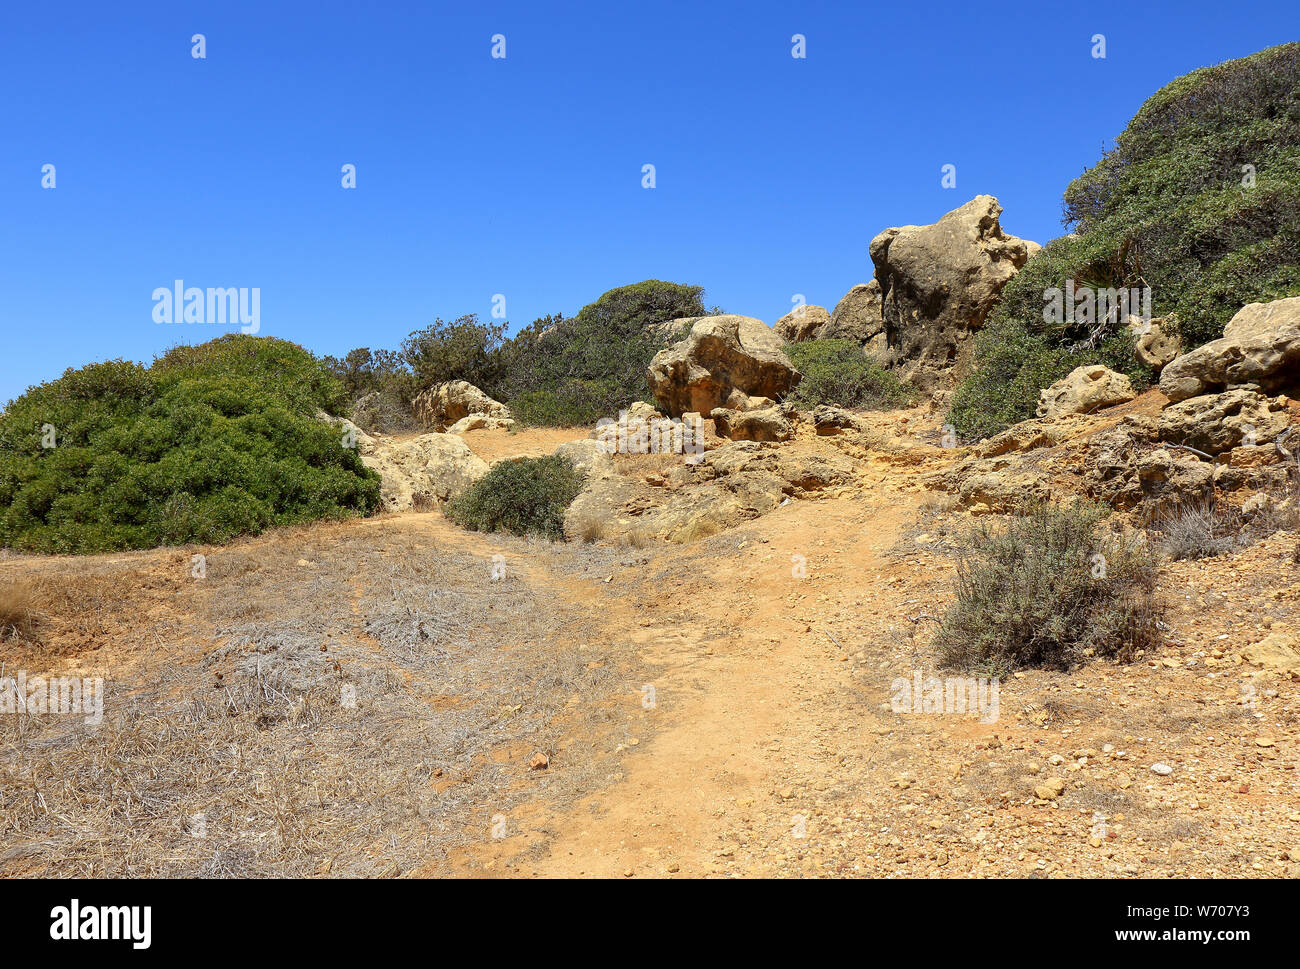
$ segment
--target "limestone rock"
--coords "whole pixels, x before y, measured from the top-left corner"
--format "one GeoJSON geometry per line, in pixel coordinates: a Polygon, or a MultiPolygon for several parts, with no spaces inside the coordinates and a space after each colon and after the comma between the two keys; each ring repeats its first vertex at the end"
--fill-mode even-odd
{"type": "Polygon", "coordinates": [[[1139,362],[1150,367],[1158,373],[1182,353],[1182,343],[1177,330],[1177,318],[1173,316],[1145,321],[1139,316],[1130,316],[1127,327],[1134,340],[1134,353],[1139,362]]]}
{"type": "Polygon", "coordinates": [[[874,238],[869,247],[881,291],[886,348],[882,362],[901,371],[903,377],[925,391],[939,389],[949,382],[947,372],[966,351],[967,337],[981,328],[1006,283],[1027,263],[1030,250],[1025,241],[1003,233],[999,220],[1002,209],[994,197],[981,194],[932,225],[889,228],[874,238]]]}
{"type": "Polygon", "coordinates": [[[1214,470],[1211,464],[1187,452],[1172,451],[1158,446],[1158,430],[1156,422],[1148,417],[1130,414],[1117,428],[1096,435],[1089,440],[1084,455],[1084,491],[1088,496],[1105,502],[1120,510],[1134,509],[1145,503],[1149,506],[1147,518],[1153,517],[1161,510],[1204,498],[1212,492],[1214,470]]]}
{"type": "Polygon", "coordinates": [[[1243,659],[1253,665],[1270,670],[1287,673],[1300,674],[1300,645],[1294,637],[1283,633],[1272,633],[1260,642],[1246,647],[1242,652],[1243,659]]]}
{"type": "Polygon", "coordinates": [[[838,434],[844,431],[861,431],[865,426],[861,420],[847,410],[834,405],[823,404],[814,408],[811,415],[811,420],[818,435],[831,435],[838,434]]]}
{"type": "Polygon", "coordinates": [[[515,427],[514,419],[497,417],[477,413],[466,416],[447,428],[447,433],[458,434],[463,434],[473,430],[485,429],[489,430],[502,429],[508,430],[515,427]]]}
{"type": "MultiPolygon", "coordinates": [[[[883,338],[884,324],[880,283],[874,278],[867,283],[856,285],[838,302],[831,315],[829,324],[818,334],[821,338],[848,339],[859,343],[873,350],[877,348],[877,338],[883,338]]],[[[883,339],[879,343],[883,348],[883,339]]]]}
{"type": "Polygon", "coordinates": [[[400,441],[376,437],[361,447],[362,461],[381,475],[381,497],[385,511],[396,512],[442,505],[469,487],[488,472],[489,466],[474,454],[459,435],[431,433],[400,441]]]}
{"type": "Polygon", "coordinates": [[[794,435],[794,424],[797,419],[797,413],[793,405],[786,404],[745,411],[717,408],[709,415],[714,421],[718,435],[734,441],[759,441],[776,442],[790,440],[794,435]]]}
{"type": "Polygon", "coordinates": [[[1290,415],[1285,398],[1269,398],[1253,390],[1238,388],[1221,393],[1195,397],[1168,405],[1161,413],[1159,426],[1161,439],[1216,455],[1244,443],[1258,445],[1268,443],[1280,435],[1290,425],[1290,415]]]}
{"type": "Polygon", "coordinates": [[[822,337],[821,331],[831,322],[831,315],[824,307],[811,304],[797,306],[779,320],[772,329],[786,342],[797,342],[822,337]]]}
{"type": "Polygon", "coordinates": [[[1100,365],[1089,365],[1076,368],[1068,375],[1040,392],[1036,415],[1042,419],[1051,419],[1067,415],[1086,413],[1132,400],[1136,396],[1128,377],[1100,365]]]}
{"type": "Polygon", "coordinates": [[[1223,336],[1173,360],[1161,371],[1160,390],[1174,402],[1240,385],[1255,385],[1267,392],[1285,390],[1300,382],[1300,296],[1265,303],[1252,303],[1245,306],[1228,323],[1223,336]]]}
{"type": "Polygon", "coordinates": [[[464,380],[453,380],[434,385],[421,392],[412,401],[412,409],[415,417],[426,427],[440,431],[473,414],[479,414],[502,419],[512,418],[509,410],[505,405],[489,397],[478,388],[464,380]]]}
{"type": "Polygon", "coordinates": [[[687,337],[673,346],[656,354],[649,367],[648,378],[660,408],[671,417],[690,411],[709,413],[719,407],[726,407],[734,390],[749,396],[781,398],[796,386],[801,376],[782,351],[782,341],[766,324],[754,318],[732,315],[696,319],[687,337]]]}

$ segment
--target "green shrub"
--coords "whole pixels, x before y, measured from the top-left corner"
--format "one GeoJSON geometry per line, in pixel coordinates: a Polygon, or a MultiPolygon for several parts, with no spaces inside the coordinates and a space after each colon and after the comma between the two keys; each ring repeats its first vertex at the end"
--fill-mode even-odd
{"type": "Polygon", "coordinates": [[[372,511],[379,503],[379,480],[341,440],[339,429],[313,418],[317,408],[338,405],[343,387],[303,348],[278,340],[239,334],[167,352],[149,368],[122,361],[93,364],[26,391],[0,418],[0,545],[34,552],[85,553],[196,542],[212,543],[282,525],[372,511]],[[55,447],[45,447],[46,429],[53,429],[55,447]]]}
{"type": "Polygon", "coordinates": [[[1141,388],[1152,378],[1132,357],[1131,341],[1118,314],[1100,324],[1044,322],[1045,290],[1065,287],[1067,279],[1091,288],[1150,289],[1154,317],[1175,315],[1187,350],[1220,336],[1226,323],[1245,303],[1300,295],[1300,43],[1292,43],[1181,76],[1147,100],[1099,163],[1066,187],[1063,220],[1078,233],[1052,241],[1007,286],[975,348],[976,369],[955,396],[950,420],[963,435],[987,435],[1032,416],[1038,390],[1080,365],[1101,363],[1132,376],[1141,388]],[[1245,187],[1246,166],[1253,166],[1254,186],[1245,187]]]}
{"type": "Polygon", "coordinates": [[[296,413],[312,416],[318,408],[335,415],[345,413],[348,397],[342,382],[312,354],[301,346],[284,340],[241,334],[228,334],[201,344],[176,346],[158,358],[150,369],[163,384],[174,379],[205,379],[218,382],[228,377],[248,378],[265,389],[281,403],[296,413]]]}
{"type": "Polygon", "coordinates": [[[833,404],[857,409],[882,410],[910,405],[915,399],[914,391],[864,353],[860,344],[850,340],[828,339],[807,341],[787,345],[785,353],[803,377],[788,399],[793,403],[806,405],[833,404]]]}
{"type": "Polygon", "coordinates": [[[447,513],[452,520],[471,530],[490,532],[502,530],[518,535],[536,534],[553,539],[562,539],[565,511],[581,490],[585,478],[567,458],[555,455],[537,458],[520,458],[497,462],[484,477],[448,504],[447,513]]]}
{"type": "Polygon", "coordinates": [[[609,416],[608,403],[614,393],[608,383],[572,380],[552,388],[530,391],[510,401],[509,406],[514,419],[522,426],[559,427],[591,426],[602,418],[609,416]]]}
{"type": "Polygon", "coordinates": [[[1021,667],[1071,668],[1090,656],[1112,656],[1129,660],[1138,649],[1150,649],[1159,643],[1158,623],[1163,612],[1155,594],[1158,560],[1138,541],[1105,533],[1099,525],[1110,510],[1099,504],[1081,503],[1067,507],[1043,504],[998,526],[985,524],[966,535],[958,554],[957,601],[945,614],[935,643],[944,664],[1000,675],[1021,667]]]}
{"type": "Polygon", "coordinates": [[[683,334],[663,325],[674,320],[720,312],[717,308],[705,309],[702,287],[648,280],[610,290],[571,319],[553,315],[538,320],[503,346],[500,353],[500,380],[487,390],[495,397],[509,402],[513,411],[519,400],[537,423],[590,423],[602,417],[612,417],[632,402],[651,399],[646,371],[653,356],[683,334]]]}

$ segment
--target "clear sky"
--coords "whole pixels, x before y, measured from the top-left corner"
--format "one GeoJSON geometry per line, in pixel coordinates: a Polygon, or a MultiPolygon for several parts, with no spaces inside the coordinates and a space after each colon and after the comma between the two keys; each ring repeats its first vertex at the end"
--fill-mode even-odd
{"type": "Polygon", "coordinates": [[[1148,95],[1181,73],[1300,38],[1297,0],[1262,2],[923,3],[665,2],[544,3],[104,2],[6,3],[0,23],[0,402],[71,367],[116,356],[145,361],[174,343],[209,340],[230,327],[154,323],[152,291],[182,278],[187,286],[260,288],[260,331],[327,353],[397,344],[412,329],[474,311],[487,318],[501,293],[512,331],[549,312],[571,313],[614,286],[651,277],[703,285],[709,303],[773,323],[798,295],[827,307],[872,273],[867,244],[883,227],[930,222],[981,192],[999,197],[1006,231],[1042,242],[1061,233],[1060,198],[1067,181],[1092,164],[1148,95]],[[945,164],[956,165],[956,189],[940,186],[945,164]],[[344,164],[356,165],[356,189],[342,188],[344,164]],[[806,58],[791,57],[794,34],[806,37],[806,58]],[[1092,57],[1095,33],[1106,36],[1106,58],[1092,57]],[[206,58],[192,57],[194,34],[204,34],[206,58]],[[491,57],[495,34],[505,35],[505,58],[491,57]],[[655,188],[641,187],[646,164],[655,165],[655,188]],[[42,188],[44,165],[54,165],[55,188],[42,188]]]}

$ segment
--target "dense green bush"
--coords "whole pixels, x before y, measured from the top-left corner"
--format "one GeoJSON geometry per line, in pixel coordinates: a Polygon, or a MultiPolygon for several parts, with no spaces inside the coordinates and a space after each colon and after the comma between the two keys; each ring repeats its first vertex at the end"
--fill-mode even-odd
{"type": "Polygon", "coordinates": [[[246,377],[265,389],[277,400],[295,412],[311,416],[320,408],[331,414],[345,413],[347,404],[347,395],[344,386],[313,354],[296,344],[283,340],[235,333],[229,334],[201,344],[176,346],[155,360],[150,372],[165,383],[174,379],[208,379],[219,382],[228,377],[246,377]]]}
{"type": "Polygon", "coordinates": [[[538,458],[519,458],[496,463],[488,474],[448,504],[447,515],[466,528],[488,532],[502,530],[518,535],[535,534],[554,539],[562,538],[565,511],[581,490],[585,478],[567,458],[552,455],[538,458]]]}
{"type": "Polygon", "coordinates": [[[1147,100],[1100,162],[1069,185],[1064,198],[1064,222],[1078,234],[1054,240],[1005,287],[1000,303],[975,345],[976,369],[955,395],[950,420],[963,435],[986,435],[1032,416],[1038,390],[1081,364],[1101,363],[1131,375],[1143,387],[1152,376],[1133,361],[1130,339],[1118,314],[1103,323],[1055,325],[1044,320],[1045,291],[1073,280],[1077,286],[1150,289],[1154,316],[1176,315],[1188,350],[1221,335],[1225,323],[1244,303],[1300,295],[1300,43],[1292,43],[1181,76],[1147,100]]]}
{"type": "Polygon", "coordinates": [[[654,354],[682,336],[681,330],[662,325],[673,320],[722,312],[704,307],[701,287],[649,280],[611,290],[570,318],[555,314],[538,319],[511,339],[505,339],[506,323],[482,323],[472,314],[448,323],[438,320],[428,328],[412,333],[397,352],[357,348],[341,358],[325,357],[327,368],[343,385],[346,397],[357,410],[353,417],[362,428],[388,431],[414,428],[410,402],[419,391],[443,381],[463,379],[510,406],[517,421],[529,426],[582,426],[613,415],[634,401],[651,399],[645,372],[654,354]]]}
{"type": "Polygon", "coordinates": [[[536,321],[501,348],[501,379],[489,390],[494,397],[508,401],[517,418],[533,423],[588,424],[602,417],[612,417],[632,402],[651,399],[646,373],[653,355],[682,336],[681,330],[663,326],[673,320],[721,312],[717,308],[705,309],[702,287],[649,280],[610,290],[569,319],[552,315],[536,321]]]}
{"type": "Polygon", "coordinates": [[[1090,656],[1112,656],[1129,660],[1137,650],[1157,646],[1162,608],[1155,595],[1158,561],[1139,541],[1107,533],[1099,525],[1110,509],[1098,504],[1080,503],[1066,507],[1043,503],[999,526],[986,524],[967,534],[958,553],[957,600],[943,617],[935,644],[944,664],[999,675],[1024,666],[1069,669],[1090,656]]]}
{"type": "Polygon", "coordinates": [[[838,339],[804,341],[788,345],[785,349],[786,354],[803,377],[788,399],[793,403],[806,405],[833,404],[846,407],[870,410],[883,410],[909,405],[916,398],[913,390],[863,352],[861,345],[854,341],[838,339]]]}
{"type": "Polygon", "coordinates": [[[191,542],[215,543],[270,527],[374,510],[379,500],[379,477],[364,467],[354,449],[344,448],[338,428],[313,418],[317,409],[338,406],[343,388],[306,350],[284,341],[235,333],[199,346],[174,348],[148,368],[122,360],[90,365],[28,390],[0,418],[0,545],[38,552],[83,553],[191,542]]]}

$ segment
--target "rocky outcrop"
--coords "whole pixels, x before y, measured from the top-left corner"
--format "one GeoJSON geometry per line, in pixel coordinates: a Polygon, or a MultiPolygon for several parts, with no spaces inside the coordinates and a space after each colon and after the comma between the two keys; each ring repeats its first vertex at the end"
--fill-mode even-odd
{"type": "Polygon", "coordinates": [[[472,414],[461,419],[446,429],[446,433],[463,434],[473,430],[509,430],[515,426],[515,421],[510,418],[495,417],[484,414],[472,414]]]}
{"type": "Polygon", "coordinates": [[[1242,308],[1227,325],[1223,336],[1179,357],[1164,367],[1160,379],[1160,390],[1173,402],[1242,385],[1255,385],[1269,393],[1290,389],[1300,383],[1300,296],[1266,303],[1251,303],[1242,308]]]}
{"type": "Polygon", "coordinates": [[[1025,241],[1002,232],[999,219],[1002,209],[994,197],[983,195],[948,213],[933,225],[890,228],[876,236],[870,244],[870,254],[880,286],[886,347],[881,361],[901,371],[903,377],[924,391],[940,389],[950,382],[947,372],[966,352],[968,336],[981,328],[1007,282],[1027,263],[1031,249],[1025,241]]]}
{"type": "Polygon", "coordinates": [[[1157,422],[1146,416],[1129,416],[1115,429],[1098,434],[1089,441],[1084,457],[1085,466],[1084,485],[1086,494],[1122,510],[1132,509],[1149,502],[1149,518],[1160,510],[1204,498],[1213,489],[1213,466],[1189,453],[1172,451],[1158,446],[1157,422]]]}
{"type": "Polygon", "coordinates": [[[1253,390],[1239,388],[1221,393],[1195,397],[1168,405],[1161,413],[1159,423],[1160,436],[1164,440],[1216,455],[1242,444],[1261,445],[1272,441],[1290,426],[1291,418],[1285,397],[1269,398],[1253,390]]]}
{"type": "Polygon", "coordinates": [[[862,431],[865,426],[861,420],[847,410],[833,405],[823,404],[815,407],[811,414],[811,421],[817,434],[822,436],[835,435],[847,431],[862,431]]]}
{"type": "Polygon", "coordinates": [[[867,283],[856,285],[838,302],[831,315],[829,323],[819,335],[823,338],[848,339],[860,343],[868,350],[874,352],[884,349],[884,323],[882,312],[881,285],[875,278],[867,283]]]}
{"type": "Polygon", "coordinates": [[[1128,377],[1100,365],[1085,365],[1077,368],[1065,377],[1040,392],[1036,415],[1039,419],[1053,419],[1068,415],[1086,413],[1132,400],[1136,395],[1128,377]]]}
{"type": "Polygon", "coordinates": [[[779,320],[772,330],[786,342],[795,342],[824,337],[822,331],[831,323],[831,315],[824,307],[812,304],[799,305],[779,320]]]}
{"type": "Polygon", "coordinates": [[[787,500],[853,483],[853,461],[841,454],[793,454],[780,445],[744,441],[730,442],[708,452],[697,466],[682,462],[663,472],[657,471],[638,476],[618,474],[588,479],[586,487],[565,513],[565,533],[571,537],[582,536],[594,522],[603,537],[612,539],[631,534],[677,542],[693,541],[773,511],[787,500]]]}
{"type": "Polygon", "coordinates": [[[570,460],[578,471],[584,474],[589,481],[611,476],[615,471],[613,459],[614,450],[603,440],[595,439],[580,439],[563,444],[556,448],[553,454],[570,460]]]}
{"type": "Polygon", "coordinates": [[[790,404],[773,405],[763,408],[743,411],[717,407],[711,414],[718,435],[736,441],[778,442],[790,440],[794,435],[798,417],[796,409],[790,404]]]}
{"type": "Polygon", "coordinates": [[[381,475],[381,497],[385,511],[394,512],[440,507],[466,489],[488,472],[489,466],[474,454],[459,436],[442,433],[431,433],[400,441],[378,437],[358,436],[358,445],[363,463],[381,475]]]}
{"type": "Polygon", "coordinates": [[[735,315],[696,318],[686,339],[655,355],[649,368],[648,379],[660,409],[672,417],[691,411],[707,414],[720,407],[735,407],[747,397],[781,398],[796,386],[801,376],[782,351],[783,344],[779,336],[761,320],[735,315]]]}
{"type": "Polygon", "coordinates": [[[506,405],[494,400],[472,384],[463,380],[455,380],[437,384],[424,390],[412,400],[413,414],[424,426],[437,431],[441,431],[471,415],[482,415],[503,420],[511,419],[511,414],[506,405]]]}

